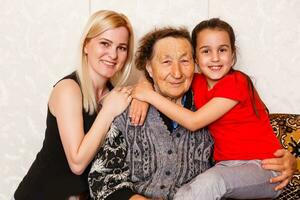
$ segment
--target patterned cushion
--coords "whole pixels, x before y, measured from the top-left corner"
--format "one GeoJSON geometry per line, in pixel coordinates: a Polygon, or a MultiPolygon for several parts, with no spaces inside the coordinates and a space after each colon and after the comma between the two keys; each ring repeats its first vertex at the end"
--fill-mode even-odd
{"type": "Polygon", "coordinates": [[[300,115],[288,114],[270,114],[270,118],[271,124],[276,135],[280,141],[282,145],[282,147],[288,150],[296,157],[297,161],[298,171],[293,177],[290,183],[286,187],[278,198],[275,199],[280,200],[300,200],[300,172],[299,174],[300,168],[300,115]]]}

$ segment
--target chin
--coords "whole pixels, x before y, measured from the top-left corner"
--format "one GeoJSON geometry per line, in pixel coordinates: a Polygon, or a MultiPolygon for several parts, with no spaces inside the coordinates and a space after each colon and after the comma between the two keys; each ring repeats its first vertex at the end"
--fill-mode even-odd
{"type": "Polygon", "coordinates": [[[102,73],[101,76],[108,79],[112,78],[116,73],[115,72],[111,72],[109,73],[102,73]]]}

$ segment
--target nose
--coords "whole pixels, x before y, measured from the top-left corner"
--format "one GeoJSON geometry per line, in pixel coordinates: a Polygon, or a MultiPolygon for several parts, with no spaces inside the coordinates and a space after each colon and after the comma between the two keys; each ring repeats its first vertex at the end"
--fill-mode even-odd
{"type": "Polygon", "coordinates": [[[109,53],[110,58],[114,60],[117,59],[118,55],[117,48],[112,47],[110,48],[108,53],[109,53]]]}
{"type": "Polygon", "coordinates": [[[219,61],[219,53],[215,51],[212,53],[212,61],[216,62],[219,61]]]}
{"type": "Polygon", "coordinates": [[[171,69],[171,73],[174,78],[178,78],[177,79],[182,77],[182,73],[180,65],[178,62],[174,62],[171,69]]]}

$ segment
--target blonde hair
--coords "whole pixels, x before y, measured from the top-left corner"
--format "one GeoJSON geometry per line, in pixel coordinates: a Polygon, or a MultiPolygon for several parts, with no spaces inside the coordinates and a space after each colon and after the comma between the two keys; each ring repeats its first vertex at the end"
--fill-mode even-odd
{"type": "Polygon", "coordinates": [[[90,77],[88,72],[88,68],[87,57],[84,51],[84,48],[87,42],[108,30],[120,27],[124,27],[127,28],[129,35],[128,53],[127,58],[125,64],[122,69],[113,76],[110,81],[114,86],[120,86],[124,84],[128,77],[131,70],[131,63],[133,55],[134,37],[132,28],[131,24],[126,16],[120,13],[108,10],[102,10],[94,13],[89,19],[87,23],[84,31],[82,37],[80,45],[80,59],[81,57],[80,65],[77,71],[77,75],[80,82],[82,92],[83,100],[83,106],[84,110],[90,114],[92,114],[98,111],[98,105],[96,100],[96,96],[93,88],[92,81],[90,77]]]}

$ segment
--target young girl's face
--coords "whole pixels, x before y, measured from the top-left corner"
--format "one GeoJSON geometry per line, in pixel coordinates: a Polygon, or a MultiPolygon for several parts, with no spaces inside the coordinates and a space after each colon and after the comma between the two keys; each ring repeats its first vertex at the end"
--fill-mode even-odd
{"type": "Polygon", "coordinates": [[[201,71],[206,77],[209,88],[211,88],[221,79],[227,74],[233,65],[234,61],[234,54],[233,54],[229,36],[227,32],[222,30],[214,29],[204,29],[198,33],[197,37],[196,58],[196,62],[199,66],[201,71]]]}

